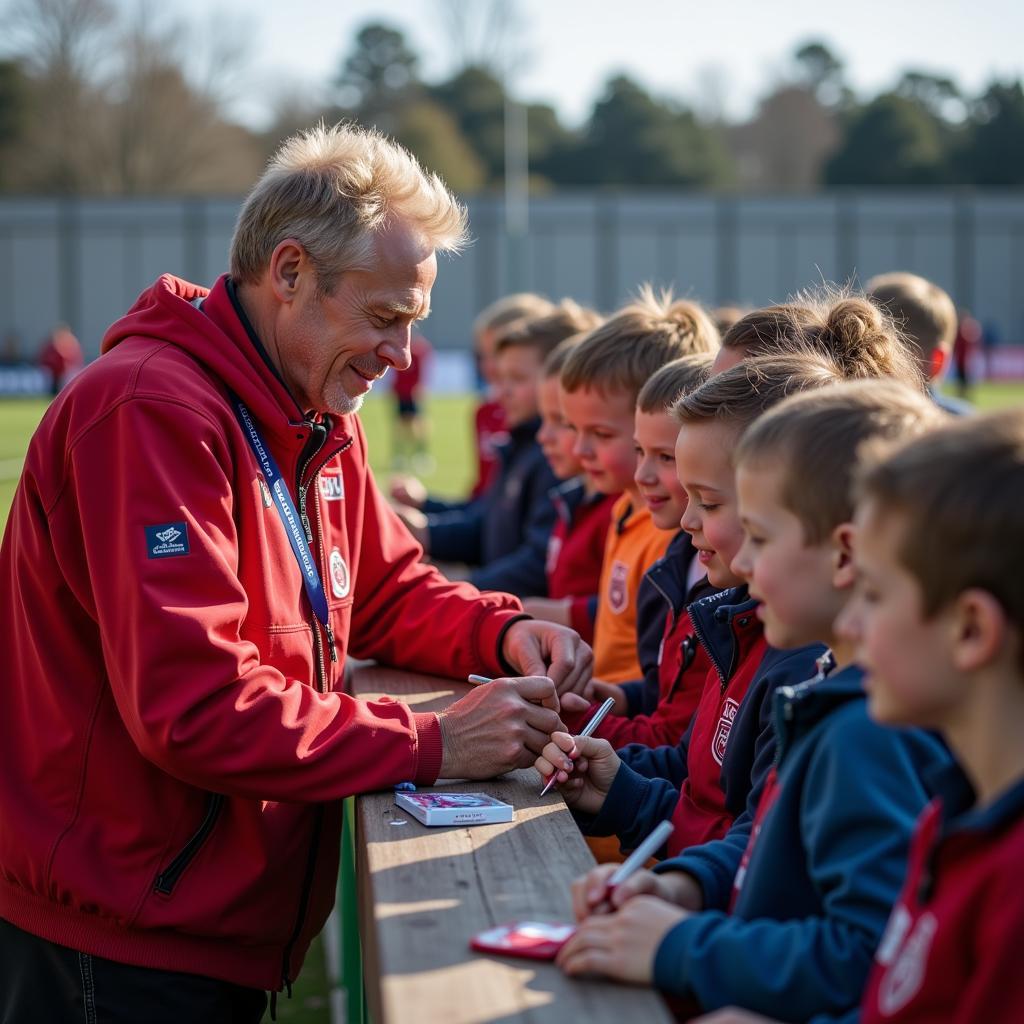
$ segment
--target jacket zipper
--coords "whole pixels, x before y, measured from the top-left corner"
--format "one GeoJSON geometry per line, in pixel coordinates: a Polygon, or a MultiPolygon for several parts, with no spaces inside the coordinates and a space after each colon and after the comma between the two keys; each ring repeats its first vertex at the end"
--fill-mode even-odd
{"type": "Polygon", "coordinates": [[[691,615],[691,622],[694,628],[694,633],[698,640],[708,653],[711,661],[719,677],[721,692],[725,691],[728,681],[728,679],[724,673],[713,650],[708,642],[697,617],[691,615]]]}
{"type": "MultiPolygon", "coordinates": [[[[314,543],[314,537],[307,509],[308,484],[303,484],[303,478],[314,459],[320,451],[319,447],[306,458],[299,469],[297,477],[298,507],[307,542],[314,543]]],[[[326,688],[326,674],[323,653],[323,640],[320,634],[319,620],[313,615],[311,622],[320,671],[320,689],[322,693],[326,688]]],[[[324,568],[324,557],[319,502],[315,501],[315,513],[317,520],[316,542],[320,571],[324,568]]],[[[344,444],[326,454],[322,459],[320,465],[310,478],[310,485],[316,478],[320,469],[336,456],[345,452],[352,446],[353,441],[350,437],[344,444]]],[[[331,661],[337,663],[338,657],[334,633],[328,621],[323,626],[331,661]]]]}
{"type": "Polygon", "coordinates": [[[165,869],[158,874],[154,883],[154,890],[164,895],[170,895],[181,876],[200,850],[214,827],[223,807],[225,796],[211,793],[208,797],[206,813],[198,829],[165,869]]]}
{"type": "MultiPolygon", "coordinates": [[[[298,909],[292,933],[283,951],[281,964],[282,986],[290,999],[292,995],[292,979],[290,975],[290,961],[293,949],[303,927],[308,907],[319,848],[322,829],[324,809],[322,805],[317,805],[314,810],[315,818],[302,884],[298,909]]],[[[324,693],[327,687],[326,672],[323,649],[323,641],[315,614],[311,624],[316,655],[318,676],[318,689],[324,693]]],[[[307,532],[307,540],[313,542],[306,506],[307,487],[302,483],[302,478],[317,452],[313,452],[304,462],[299,472],[297,481],[300,517],[307,532]]],[[[315,505],[317,520],[317,542],[321,570],[324,564],[319,502],[315,505]]],[[[346,443],[328,454],[322,461],[321,466],[349,448],[353,444],[351,437],[346,443]]],[[[332,651],[332,660],[337,660],[333,634],[329,624],[325,624],[325,632],[332,651]]],[[[311,481],[317,476],[314,472],[311,481]]],[[[276,997],[273,1002],[276,1010],[276,997]]]]}

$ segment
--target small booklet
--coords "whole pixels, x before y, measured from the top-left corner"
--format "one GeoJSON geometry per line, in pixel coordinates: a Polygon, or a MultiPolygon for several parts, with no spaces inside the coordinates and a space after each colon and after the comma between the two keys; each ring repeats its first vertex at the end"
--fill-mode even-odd
{"type": "Polygon", "coordinates": [[[449,826],[508,822],[513,820],[513,806],[481,793],[440,792],[396,792],[394,796],[395,804],[408,812],[427,826],[449,826]]]}

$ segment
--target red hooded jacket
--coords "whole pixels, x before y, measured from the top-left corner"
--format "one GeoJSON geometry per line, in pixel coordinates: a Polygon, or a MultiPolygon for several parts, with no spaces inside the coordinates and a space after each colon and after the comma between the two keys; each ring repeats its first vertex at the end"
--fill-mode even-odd
{"type": "Polygon", "coordinates": [[[165,275],[106,333],[103,353],[50,407],[31,443],[0,553],[0,620],[4,621],[7,666],[0,722],[0,917],[49,941],[128,964],[207,975],[248,986],[275,989],[294,976],[334,900],[342,796],[407,781],[434,782],[443,758],[438,721],[391,699],[361,702],[342,692],[347,654],[453,677],[480,670],[501,674],[497,650],[503,628],[520,611],[516,599],[449,582],[420,561],[421,550],[380,497],[368,468],[365,436],[356,417],[335,417],[322,447],[301,468],[301,486],[337,650],[336,662],[312,612],[286,532],[228,398],[228,387],[246,404],[295,499],[301,454],[313,429],[252,341],[221,278],[199,310],[205,290],[165,275]]]}

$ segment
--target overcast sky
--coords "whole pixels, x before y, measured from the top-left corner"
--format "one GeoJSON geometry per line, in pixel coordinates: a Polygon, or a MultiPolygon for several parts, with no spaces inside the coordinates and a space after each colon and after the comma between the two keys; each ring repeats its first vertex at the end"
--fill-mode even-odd
{"type": "MultiPolygon", "coordinates": [[[[901,70],[912,68],[951,74],[968,92],[975,92],[994,75],[1024,78],[1024,2],[1007,0],[726,0],[715,3],[685,0],[512,0],[521,17],[516,47],[530,54],[513,79],[520,98],[552,102],[570,125],[584,118],[610,72],[623,69],[657,93],[694,101],[718,95],[732,117],[748,113],[756,96],[785,72],[789,56],[800,42],[820,37],[845,61],[850,82],[862,95],[893,84],[901,70]]],[[[197,44],[213,18],[230,23],[248,38],[248,71],[230,111],[253,126],[265,122],[275,96],[283,89],[318,91],[335,72],[357,29],[370,20],[387,21],[403,31],[423,60],[424,78],[442,77],[451,67],[452,47],[437,0],[216,0],[165,0],[156,10],[186,16],[198,30],[197,44]]],[[[138,0],[118,0],[127,10],[138,0]]]]}

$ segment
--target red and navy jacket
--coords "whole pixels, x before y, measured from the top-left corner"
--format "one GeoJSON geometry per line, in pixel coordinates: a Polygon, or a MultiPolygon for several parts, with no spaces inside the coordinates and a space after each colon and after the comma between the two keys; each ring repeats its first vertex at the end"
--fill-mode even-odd
{"type": "Polygon", "coordinates": [[[697,637],[713,665],[703,684],[701,699],[688,731],[678,745],[650,748],[632,744],[619,751],[622,763],[599,815],[577,815],[582,831],[594,835],[617,835],[624,849],[634,848],[659,822],[670,817],[676,827],[660,856],[674,856],[683,850],[723,836],[733,822],[759,794],[774,758],[774,736],[770,720],[770,696],[779,685],[793,685],[814,675],[816,659],[826,650],[821,644],[783,652],[767,646],[756,610],[757,602],[748,598],[746,586],[722,591],[699,600],[688,609],[697,637]]]}
{"type": "Polygon", "coordinates": [[[0,552],[0,608],[6,659],[0,721],[0,918],[54,943],[131,965],[200,974],[251,987],[276,989],[295,974],[335,900],[342,797],[408,780],[430,784],[440,772],[443,753],[439,720],[391,699],[358,701],[344,691],[347,654],[442,675],[503,671],[498,654],[501,633],[522,609],[514,598],[447,581],[422,561],[422,551],[375,487],[358,417],[306,417],[268,363],[222,277],[211,291],[165,275],[105,335],[102,354],[48,408],[29,447],[0,552]],[[241,399],[292,493],[326,592],[326,623],[315,616],[284,526],[230,394],[241,399]]]}
{"type": "Polygon", "coordinates": [[[987,807],[977,808],[975,795],[960,770],[951,766],[931,781],[938,796],[922,814],[914,838],[906,881],[875,956],[875,964],[861,1005],[861,1024],[922,1024],[941,1021],[951,1024],[1017,1024],[1024,1019],[1024,973],[1021,969],[1019,944],[1024,933],[1024,888],[1021,884],[1021,867],[1024,862],[1024,779],[1018,781],[987,807]]]}
{"type": "Polygon", "coordinates": [[[689,605],[713,591],[705,576],[687,592],[687,579],[694,552],[690,535],[681,530],[673,539],[664,556],[645,573],[637,615],[656,615],[661,624],[660,631],[641,628],[641,662],[646,674],[646,680],[622,684],[631,704],[627,716],[609,715],[594,734],[607,740],[617,748],[636,743],[651,747],[678,744],[686,732],[695,713],[711,663],[708,655],[697,639],[687,610],[689,605]],[[648,602],[643,595],[644,587],[659,599],[655,602],[648,602]],[[655,637],[659,640],[656,652],[649,650],[655,637]]]}
{"type": "MultiPolygon", "coordinates": [[[[883,728],[868,716],[861,669],[849,666],[797,686],[779,687],[771,699],[777,750],[744,849],[722,840],[708,845],[724,847],[732,854],[725,900],[704,903],[705,910],[679,923],[665,935],[655,954],[655,986],[674,995],[694,998],[706,1012],[732,1004],[773,1018],[806,1021],[849,1012],[859,1005],[875,949],[903,880],[915,820],[928,800],[925,775],[950,761],[942,742],[920,730],[883,728]]],[[[659,872],[689,865],[694,849],[657,866],[659,872]]]]}
{"type": "Polygon", "coordinates": [[[556,519],[548,541],[546,562],[547,596],[553,599],[570,598],[570,626],[589,643],[593,638],[601,571],[608,529],[617,495],[588,494],[582,478],[578,477],[560,483],[549,491],[549,498],[555,509],[556,519]]]}
{"type": "Polygon", "coordinates": [[[547,495],[557,481],[536,440],[539,417],[510,428],[508,443],[498,448],[499,468],[492,482],[481,497],[469,503],[454,503],[444,512],[445,503],[434,501],[427,503],[430,556],[440,561],[463,562],[477,566],[469,575],[469,581],[482,590],[503,591],[521,596],[546,595],[545,556],[549,537],[555,520],[555,511],[547,495]]]}

